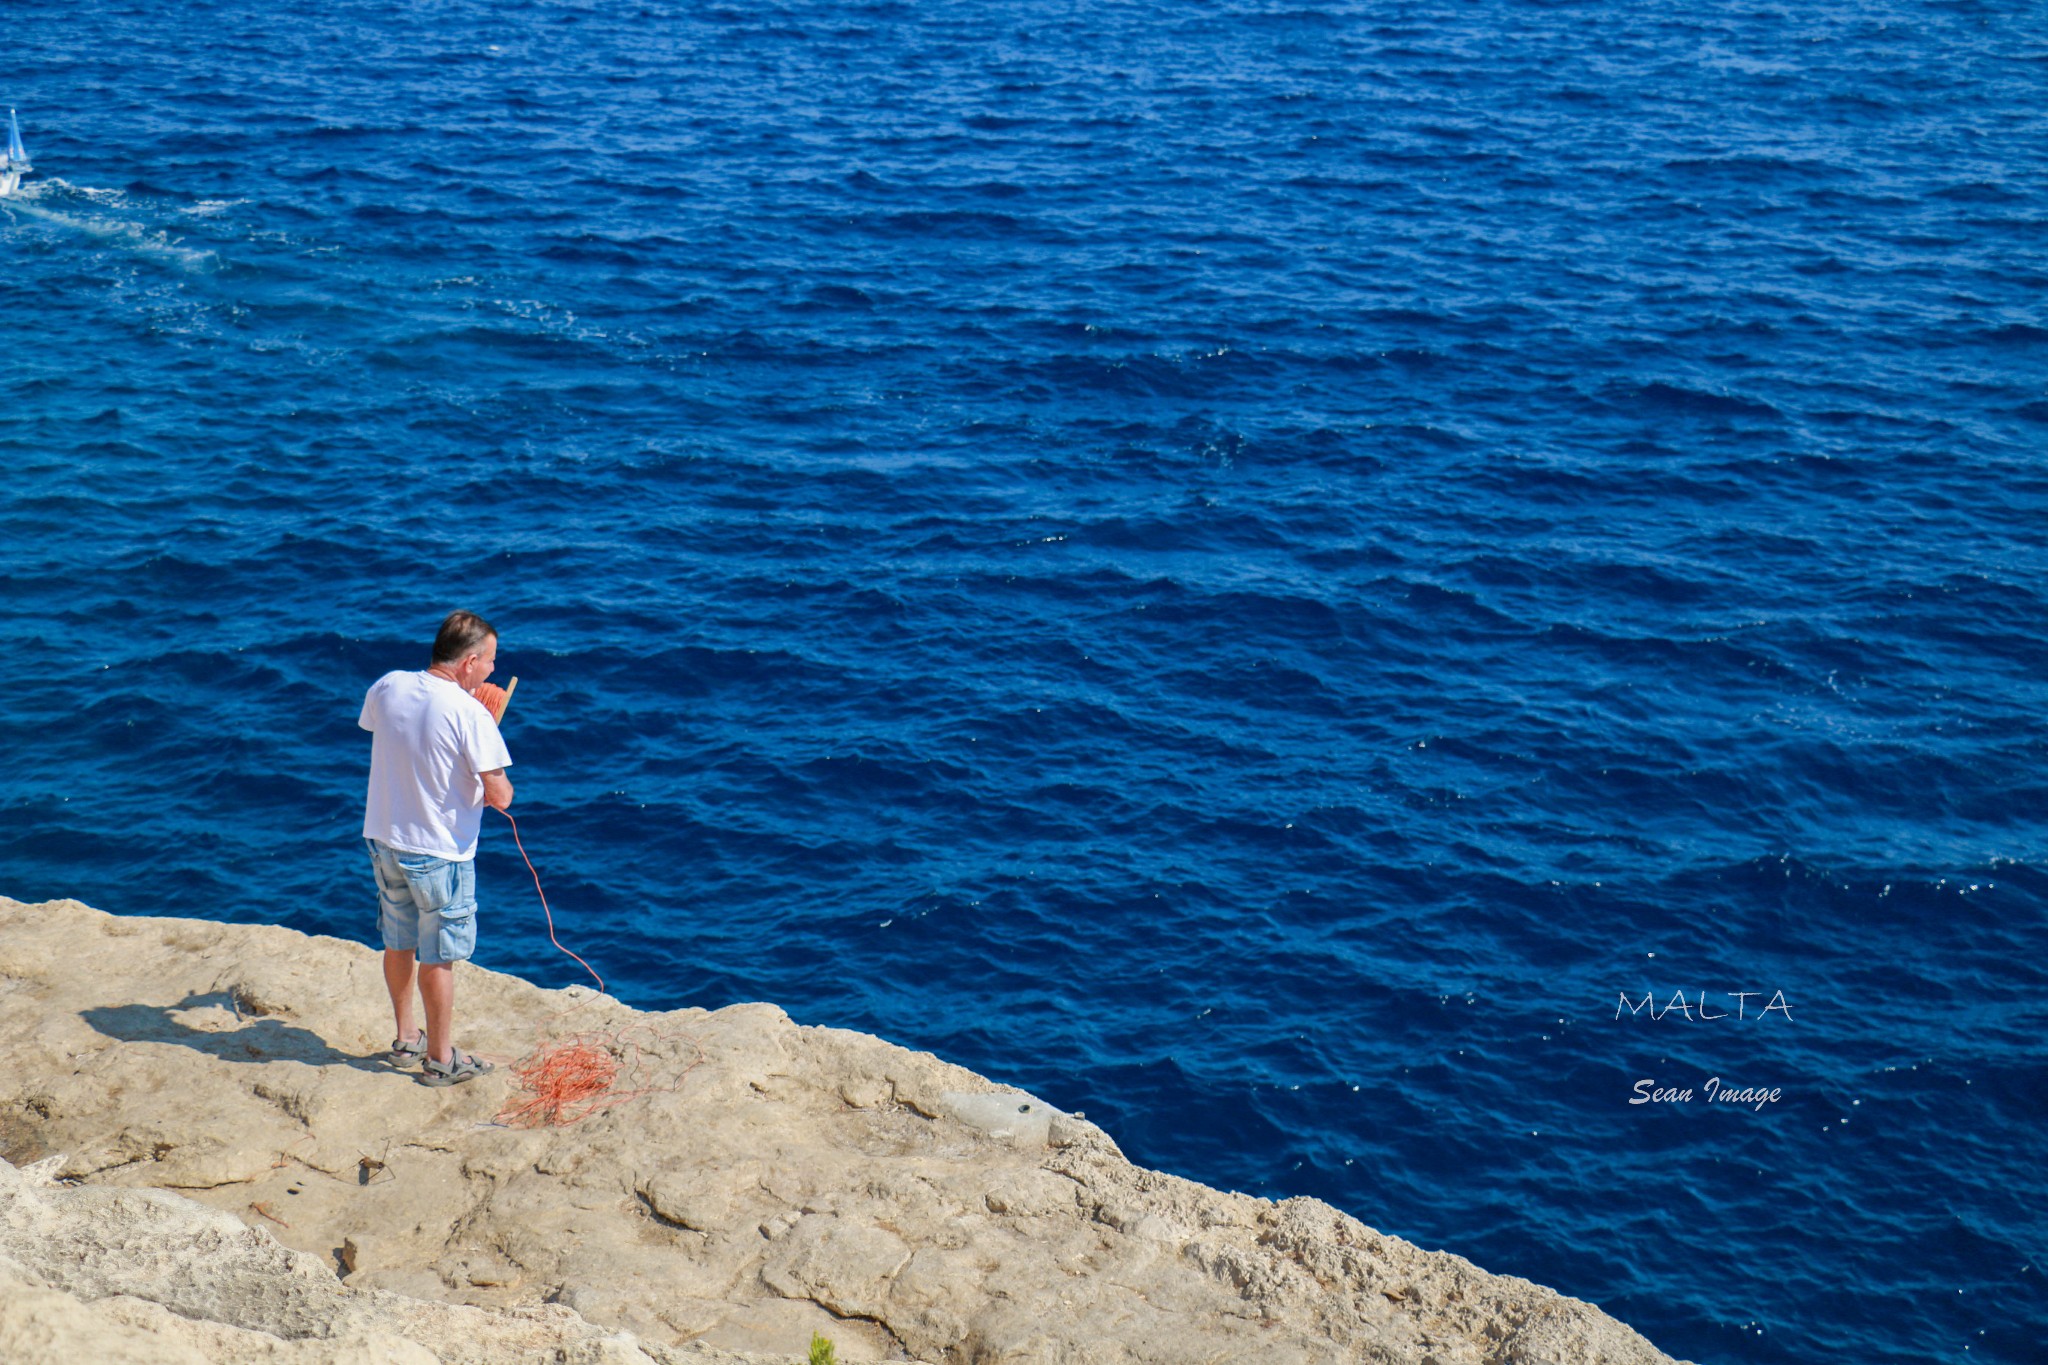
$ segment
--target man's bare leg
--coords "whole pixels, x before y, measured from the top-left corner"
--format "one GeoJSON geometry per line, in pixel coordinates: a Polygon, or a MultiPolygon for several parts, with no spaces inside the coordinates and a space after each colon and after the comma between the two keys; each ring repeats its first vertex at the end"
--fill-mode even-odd
{"type": "Polygon", "coordinates": [[[387,950],[383,954],[384,976],[393,1006],[396,1029],[395,1039],[400,1043],[411,1042],[416,1028],[413,1004],[415,969],[415,952],[387,950]]]}
{"type": "Polygon", "coordinates": [[[428,1054],[437,1064],[446,1065],[452,1061],[452,1017],[454,998],[453,963],[420,964],[418,971],[418,990],[425,1008],[428,1054]]]}

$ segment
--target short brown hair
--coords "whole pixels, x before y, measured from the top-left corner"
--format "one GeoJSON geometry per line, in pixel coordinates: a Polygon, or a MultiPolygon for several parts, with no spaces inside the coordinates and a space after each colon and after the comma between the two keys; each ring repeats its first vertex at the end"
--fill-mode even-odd
{"type": "Polygon", "coordinates": [[[479,615],[466,611],[458,610],[451,613],[441,625],[434,643],[432,662],[436,665],[456,663],[475,651],[486,639],[497,636],[495,629],[479,615]]]}

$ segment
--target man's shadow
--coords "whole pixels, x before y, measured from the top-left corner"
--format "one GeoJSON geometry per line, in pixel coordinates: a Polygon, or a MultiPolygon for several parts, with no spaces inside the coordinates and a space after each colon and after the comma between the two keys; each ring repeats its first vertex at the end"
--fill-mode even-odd
{"type": "Polygon", "coordinates": [[[366,1057],[340,1052],[312,1031],[271,1018],[245,1013],[233,992],[192,993],[176,1004],[164,1006],[135,1005],[94,1007],[81,1011],[81,1017],[96,1030],[117,1041],[175,1043],[229,1062],[258,1063],[287,1060],[313,1065],[342,1065],[369,1071],[393,1070],[383,1054],[366,1057]],[[211,1009],[224,1026],[217,1030],[196,1027],[174,1016],[194,1011],[211,1009]]]}

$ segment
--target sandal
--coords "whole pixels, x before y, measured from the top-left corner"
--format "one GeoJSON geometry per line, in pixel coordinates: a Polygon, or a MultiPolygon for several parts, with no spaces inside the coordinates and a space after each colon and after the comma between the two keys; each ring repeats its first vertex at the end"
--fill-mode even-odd
{"type": "Polygon", "coordinates": [[[494,1069],[493,1064],[457,1051],[452,1053],[450,1063],[438,1063],[429,1057],[424,1060],[419,1080],[423,1085],[439,1087],[462,1083],[482,1075],[494,1069]]]}
{"type": "Polygon", "coordinates": [[[415,1040],[409,1043],[395,1039],[390,1046],[388,1057],[393,1066],[403,1068],[423,1058],[427,1052],[427,1035],[423,1029],[417,1033],[415,1040]]]}

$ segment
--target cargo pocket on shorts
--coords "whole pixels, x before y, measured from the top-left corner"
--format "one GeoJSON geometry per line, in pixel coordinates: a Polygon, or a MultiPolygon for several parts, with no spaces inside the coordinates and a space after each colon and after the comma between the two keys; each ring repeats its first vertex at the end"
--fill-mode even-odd
{"type": "Polygon", "coordinates": [[[448,963],[467,960],[473,955],[476,941],[475,917],[476,903],[471,897],[463,904],[448,907],[435,915],[434,949],[437,962],[448,963]]]}

